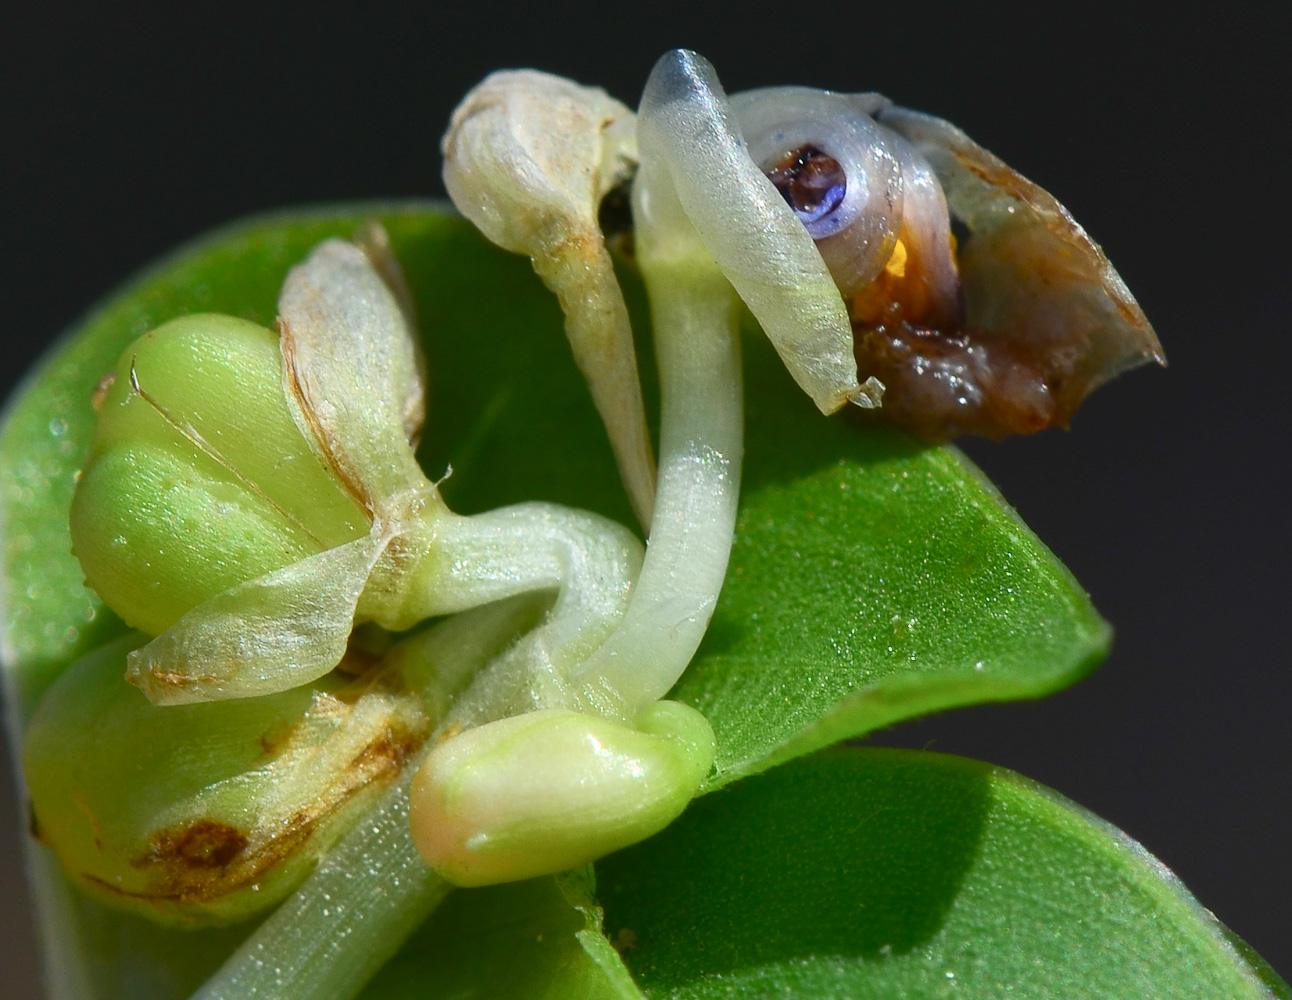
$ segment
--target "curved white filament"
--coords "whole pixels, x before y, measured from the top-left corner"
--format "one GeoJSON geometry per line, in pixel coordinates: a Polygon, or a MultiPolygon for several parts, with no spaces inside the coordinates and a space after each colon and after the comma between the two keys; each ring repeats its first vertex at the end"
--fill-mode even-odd
{"type": "Polygon", "coordinates": [[[642,564],[642,545],[627,529],[598,515],[544,503],[526,503],[468,517],[455,517],[441,527],[429,560],[433,568],[425,577],[425,615],[445,614],[523,593],[556,590],[556,599],[546,620],[484,670],[454,710],[453,719],[458,726],[471,726],[532,709],[568,706],[573,679],[581,663],[611,635],[622,620],[642,564]]]}
{"type": "MultiPolygon", "coordinates": [[[[635,184],[634,209],[637,256],[650,298],[661,382],[661,450],[654,520],[643,569],[621,627],[582,667],[580,699],[585,708],[630,716],[667,693],[688,665],[706,630],[726,572],[735,525],[743,446],[743,405],[736,295],[688,218],[674,187],[686,167],[665,124],[656,117],[656,105],[644,99],[639,134],[641,164],[635,184]]],[[[658,71],[646,88],[650,96],[658,71]]]]}

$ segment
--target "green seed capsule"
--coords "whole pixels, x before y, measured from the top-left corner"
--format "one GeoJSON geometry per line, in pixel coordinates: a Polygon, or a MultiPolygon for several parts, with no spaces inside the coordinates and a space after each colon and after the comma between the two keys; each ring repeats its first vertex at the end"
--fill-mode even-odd
{"type": "Polygon", "coordinates": [[[227,315],[196,315],[173,320],[136,340],[121,356],[113,383],[102,402],[97,429],[72,503],[71,520],[73,547],[91,586],[129,624],[151,634],[160,633],[193,607],[239,583],[363,536],[370,528],[366,513],[299,429],[287,405],[277,333],[227,315]]]}
{"type": "Polygon", "coordinates": [[[468,730],[436,747],[413,781],[411,810],[414,841],[427,861],[444,879],[461,886],[477,886],[550,874],[582,865],[658,832],[681,813],[712,766],[715,744],[712,730],[704,716],[686,705],[662,700],[643,712],[632,725],[563,710],[536,711],[468,730]]]}
{"type": "Polygon", "coordinates": [[[158,708],[122,678],[126,653],[143,640],[137,635],[100,649],[71,667],[51,689],[30,725],[23,761],[38,837],[58,853],[71,877],[102,901],[164,922],[193,925],[228,923],[243,919],[280,901],[308,874],[316,861],[396,776],[406,759],[423,744],[432,727],[418,696],[400,690],[398,676],[383,675],[358,682],[336,673],[307,686],[259,698],[158,708]]]}

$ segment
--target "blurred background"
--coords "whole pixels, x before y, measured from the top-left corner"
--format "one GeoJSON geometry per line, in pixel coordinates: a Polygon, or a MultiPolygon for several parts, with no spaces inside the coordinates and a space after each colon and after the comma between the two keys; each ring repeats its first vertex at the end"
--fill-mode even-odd
{"type": "MultiPolygon", "coordinates": [[[[491,69],[529,65],[600,85],[633,105],[657,56],[683,44],[709,56],[729,91],[781,82],[883,92],[903,104],[946,117],[1064,202],[1113,260],[1160,334],[1172,367],[1135,373],[1094,394],[1070,430],[1002,444],[964,444],[1036,532],[1066,561],[1118,633],[1110,661],[1075,688],[1041,702],[967,709],[891,730],[873,741],[963,754],[1006,766],[1051,786],[1138,838],[1285,977],[1292,976],[1292,738],[1288,627],[1288,463],[1290,348],[1285,33],[1263,14],[1230,6],[1155,21],[1129,4],[1113,15],[1085,6],[907,5],[522,3],[483,3],[262,5],[252,18],[235,18],[228,9],[88,3],[23,4],[0,29],[0,189],[10,248],[3,256],[0,378],[5,396],[60,330],[132,273],[181,242],[236,217],[286,205],[369,198],[440,196],[438,140],[456,99],[491,69]]],[[[37,997],[35,946],[22,897],[18,814],[6,766],[0,784],[0,961],[6,997],[37,997]]]]}

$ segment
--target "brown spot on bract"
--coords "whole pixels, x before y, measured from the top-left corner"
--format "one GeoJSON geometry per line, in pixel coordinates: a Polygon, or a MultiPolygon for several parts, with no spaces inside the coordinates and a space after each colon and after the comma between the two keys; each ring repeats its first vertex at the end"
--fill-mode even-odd
{"type": "MultiPolygon", "coordinates": [[[[119,896],[153,904],[163,911],[193,917],[192,907],[205,905],[263,881],[267,875],[305,852],[316,832],[351,807],[376,795],[396,777],[411,755],[423,745],[431,728],[415,696],[372,695],[391,703],[382,720],[368,729],[367,736],[326,785],[314,787],[307,800],[295,804],[291,810],[250,816],[251,825],[244,830],[207,816],[168,827],[152,835],[145,851],[131,862],[141,875],[127,884],[110,882],[89,873],[78,873],[84,881],[119,896]]],[[[328,734],[343,730],[354,709],[329,692],[316,692],[308,714],[291,725],[269,729],[260,738],[261,749],[279,759],[273,766],[295,766],[293,754],[304,753],[306,761],[327,744],[328,734]]]]}
{"type": "Polygon", "coordinates": [[[85,817],[91,831],[93,842],[97,850],[102,851],[102,831],[97,817],[94,813],[84,795],[79,792],[73,792],[70,797],[74,805],[85,817]]]}
{"type": "Polygon", "coordinates": [[[458,723],[453,723],[446,727],[439,735],[437,741],[437,745],[441,745],[451,739],[462,731],[462,726],[458,723]]]}
{"type": "Polygon", "coordinates": [[[145,864],[177,864],[193,869],[224,868],[238,857],[248,844],[247,837],[233,826],[207,819],[198,819],[178,828],[169,828],[158,832],[154,837],[144,860],[145,864]]]}

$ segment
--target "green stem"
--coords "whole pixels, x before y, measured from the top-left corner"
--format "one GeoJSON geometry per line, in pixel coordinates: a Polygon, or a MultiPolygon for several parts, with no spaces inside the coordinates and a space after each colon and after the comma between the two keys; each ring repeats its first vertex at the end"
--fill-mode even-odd
{"type": "Polygon", "coordinates": [[[415,768],[408,767],[398,785],[388,791],[374,810],[333,850],[297,893],[281,906],[228,960],[222,969],[194,995],[194,1000],[345,1000],[356,995],[448,893],[451,887],[427,868],[409,837],[408,786],[415,768]]]}

